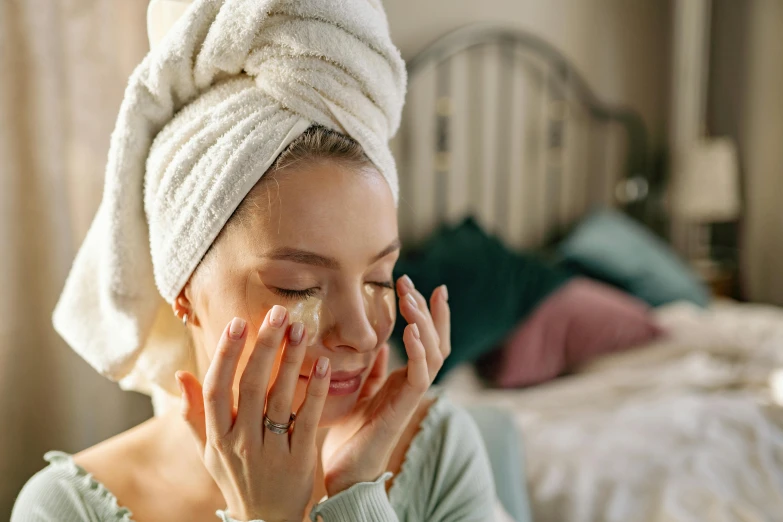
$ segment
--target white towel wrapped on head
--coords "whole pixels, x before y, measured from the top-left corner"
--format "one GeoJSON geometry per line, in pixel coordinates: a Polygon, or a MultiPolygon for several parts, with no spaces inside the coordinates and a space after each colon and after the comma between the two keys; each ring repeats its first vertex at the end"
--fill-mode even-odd
{"type": "Polygon", "coordinates": [[[195,0],[131,75],[111,141],[103,199],[71,271],[53,316],[55,328],[70,345],[97,370],[127,388],[151,394],[157,390],[177,394],[173,371],[193,368],[184,329],[172,313],[171,305],[236,207],[288,144],[315,123],[354,137],[389,184],[397,201],[397,175],[388,142],[399,126],[406,81],[404,63],[390,39],[385,14],[378,0],[195,0]]]}

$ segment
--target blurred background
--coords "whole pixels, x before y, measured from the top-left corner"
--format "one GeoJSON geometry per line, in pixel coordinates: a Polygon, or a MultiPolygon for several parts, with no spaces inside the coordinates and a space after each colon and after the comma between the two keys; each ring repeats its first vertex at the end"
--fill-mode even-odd
{"type": "MultiPolygon", "coordinates": [[[[392,36],[409,65],[410,81],[406,113],[394,149],[402,176],[401,230],[410,249],[399,268],[433,284],[448,278],[450,294],[489,303],[491,328],[478,332],[465,322],[458,335],[465,345],[452,366],[471,369],[469,385],[452,386],[476,392],[463,400],[510,411],[528,460],[508,473],[522,481],[507,493],[506,506],[518,520],[644,520],[611,516],[629,508],[661,512],[654,501],[683,469],[655,468],[652,456],[639,455],[639,482],[600,473],[572,455],[587,440],[616,449],[626,440],[655,433],[683,433],[678,411],[693,421],[710,412],[731,410],[726,391],[753,387],[757,395],[738,397],[733,423],[749,411],[775,404],[774,374],[783,345],[783,277],[783,204],[783,1],[774,0],[484,0],[480,2],[384,0],[392,36]],[[554,333],[530,321],[574,309],[557,307],[568,287],[581,299],[593,299],[591,283],[611,288],[634,302],[601,297],[611,324],[639,326],[631,336],[627,331],[554,333]],[[591,359],[653,342],[663,329],[679,340],[678,348],[665,347],[668,381],[645,381],[635,372],[651,363],[646,359],[608,368],[611,378],[587,371],[583,382],[572,376],[547,399],[543,382],[574,373],[591,359]],[[661,426],[620,416],[620,403],[609,401],[599,383],[647,383],[638,411],[665,412],[661,426]],[[752,377],[714,381],[715,345],[741,346],[731,355],[752,377]],[[577,426],[543,422],[545,412],[575,399],[594,398],[591,411],[568,410],[585,421],[577,426]],[[651,403],[650,388],[686,389],[689,403],[651,403]],[[720,397],[691,402],[696,376],[720,397]],[[575,354],[573,344],[590,339],[590,354],[575,354]],[[623,430],[630,424],[646,427],[645,435],[623,430]],[[509,369],[524,367],[535,371],[509,376],[509,369]],[[552,442],[568,434],[576,446],[552,442]],[[609,345],[595,340],[601,335],[613,337],[609,345]],[[453,261],[472,258],[478,266],[453,261]],[[695,309],[674,309],[689,301],[695,309]]],[[[68,348],[51,327],[51,313],[73,259],[100,201],[109,140],[128,76],[148,50],[146,0],[4,0],[0,4],[0,417],[0,518],[6,517],[23,482],[44,465],[42,454],[51,448],[75,453],[150,417],[150,401],[102,378],[68,348]]],[[[725,504],[734,501],[770,521],[783,496],[783,446],[774,408],[737,429],[753,425],[773,439],[736,440],[727,447],[747,449],[736,462],[763,460],[764,479],[749,477],[755,470],[716,459],[726,447],[718,446],[701,458],[725,466],[693,479],[718,497],[714,477],[745,477],[769,497],[745,495],[739,485],[718,503],[730,513],[719,520],[740,520],[725,504]]],[[[597,318],[580,316],[568,324],[596,324],[597,318]]]]}

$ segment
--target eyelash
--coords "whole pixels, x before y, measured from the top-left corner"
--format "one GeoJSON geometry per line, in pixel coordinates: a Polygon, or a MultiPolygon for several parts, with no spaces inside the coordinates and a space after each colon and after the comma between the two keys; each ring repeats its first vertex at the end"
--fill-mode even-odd
{"type": "MultiPolygon", "coordinates": [[[[279,288],[274,288],[274,292],[283,297],[289,299],[306,299],[315,295],[318,288],[316,287],[303,290],[295,290],[279,288]]],[[[384,281],[382,282],[372,282],[368,283],[384,288],[393,289],[393,282],[389,281],[384,281]]]]}
{"type": "Polygon", "coordinates": [[[276,288],[273,290],[279,295],[285,298],[290,299],[306,299],[315,295],[317,288],[312,288],[304,290],[295,290],[276,288]]]}

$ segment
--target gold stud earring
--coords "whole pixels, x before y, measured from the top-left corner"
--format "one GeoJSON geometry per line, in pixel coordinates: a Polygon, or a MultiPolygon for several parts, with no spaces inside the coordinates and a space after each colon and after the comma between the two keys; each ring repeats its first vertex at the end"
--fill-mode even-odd
{"type": "Polygon", "coordinates": [[[188,315],[189,314],[185,313],[182,318],[182,320],[183,326],[187,326],[188,315]]]}

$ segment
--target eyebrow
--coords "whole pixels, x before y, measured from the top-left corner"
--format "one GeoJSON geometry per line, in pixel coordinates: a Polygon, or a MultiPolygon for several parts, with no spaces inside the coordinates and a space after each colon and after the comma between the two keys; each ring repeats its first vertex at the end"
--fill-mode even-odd
{"type": "MultiPolygon", "coordinates": [[[[270,259],[288,261],[336,270],[340,268],[339,262],[334,258],[299,249],[287,247],[283,247],[274,250],[264,256],[270,259]]],[[[401,245],[399,238],[397,238],[380,252],[371,259],[369,263],[373,263],[399,249],[401,245]]]]}

